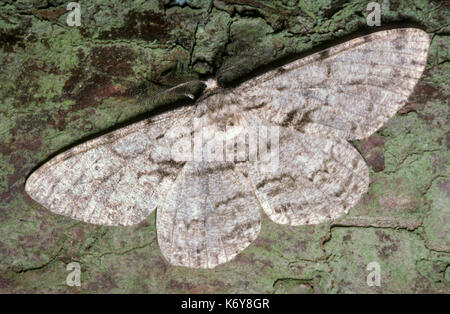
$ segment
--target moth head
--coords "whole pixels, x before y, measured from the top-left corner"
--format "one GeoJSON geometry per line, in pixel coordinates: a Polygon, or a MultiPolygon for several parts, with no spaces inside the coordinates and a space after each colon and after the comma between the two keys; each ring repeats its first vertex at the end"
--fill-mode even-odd
{"type": "Polygon", "coordinates": [[[218,82],[214,79],[211,78],[206,81],[204,81],[204,83],[206,86],[205,90],[204,90],[205,92],[216,89],[217,87],[218,89],[218,82]]]}

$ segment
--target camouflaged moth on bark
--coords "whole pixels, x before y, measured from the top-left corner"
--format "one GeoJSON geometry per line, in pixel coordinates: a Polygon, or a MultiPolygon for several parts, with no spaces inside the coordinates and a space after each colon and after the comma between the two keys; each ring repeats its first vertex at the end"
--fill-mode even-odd
{"type": "Polygon", "coordinates": [[[228,90],[217,88],[201,97],[194,106],[183,107],[128,126],[77,146],[55,157],[33,173],[27,180],[26,191],[33,199],[55,213],[93,224],[127,226],[139,223],[157,208],[157,236],[161,252],[171,264],[197,268],[212,268],[230,260],[255,240],[260,232],[261,210],[276,223],[294,225],[315,224],[336,218],[348,212],[368,189],[369,177],[367,165],[361,156],[348,141],[366,138],[377,130],[402,107],[419,79],[426,64],[430,39],[426,33],[418,29],[408,28],[383,31],[355,39],[295,61],[256,77],[228,90]],[[214,137],[215,132],[231,126],[241,126],[246,130],[256,130],[262,125],[279,127],[279,167],[273,171],[263,171],[251,160],[229,161],[175,161],[171,154],[171,148],[184,143],[189,146],[191,142],[182,142],[182,134],[192,134],[198,126],[193,122],[201,118],[202,127],[207,127],[209,144],[223,139],[214,137]]]}

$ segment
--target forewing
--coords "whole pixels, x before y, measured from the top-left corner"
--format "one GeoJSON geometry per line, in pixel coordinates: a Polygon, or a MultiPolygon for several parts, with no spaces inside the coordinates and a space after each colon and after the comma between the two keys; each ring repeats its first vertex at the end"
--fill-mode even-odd
{"type": "Polygon", "coordinates": [[[260,218],[258,202],[246,179],[238,170],[233,163],[217,162],[188,162],[157,212],[157,232],[159,245],[163,254],[170,263],[174,265],[198,268],[212,268],[230,260],[257,238],[260,230],[260,218]]]}
{"type": "Polygon", "coordinates": [[[235,90],[236,97],[240,103],[244,104],[244,109],[252,112],[264,119],[278,125],[300,129],[306,121],[313,122],[332,128],[336,134],[347,139],[361,139],[369,136],[379,128],[403,106],[424,70],[426,63],[430,39],[424,31],[412,28],[406,28],[378,32],[367,36],[357,38],[302,59],[293,62],[248,81],[235,90]]]}
{"type": "Polygon", "coordinates": [[[107,134],[77,146],[55,157],[34,172],[27,180],[25,190],[36,201],[54,213],[95,224],[110,225],[133,225],[145,219],[148,214],[152,212],[171,186],[184,164],[183,162],[175,162],[172,158],[170,148],[184,134],[173,135],[184,128],[189,131],[193,108],[181,108],[129,126],[107,134]]]}

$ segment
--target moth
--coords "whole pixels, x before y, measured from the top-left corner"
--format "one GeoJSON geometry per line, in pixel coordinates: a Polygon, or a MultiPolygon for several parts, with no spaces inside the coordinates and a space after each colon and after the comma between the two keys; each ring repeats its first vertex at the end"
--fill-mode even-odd
{"type": "MultiPolygon", "coordinates": [[[[430,38],[424,31],[412,27],[382,31],[348,41],[266,72],[232,88],[209,88],[192,106],[184,106],[93,139],[56,156],[30,175],[24,189],[36,201],[54,213],[93,224],[116,226],[130,226],[142,221],[156,208],[157,239],[162,253],[170,264],[195,268],[213,268],[232,259],[256,239],[260,231],[263,212],[276,223],[294,226],[321,223],[345,215],[368,189],[369,179],[368,167],[362,157],[348,141],[366,138],[376,131],[403,106],[421,76],[426,64],[430,38]],[[200,127],[204,130],[200,147],[222,147],[225,129],[231,128],[235,137],[246,136],[238,132],[257,131],[261,126],[278,128],[277,153],[255,163],[250,157],[215,160],[173,158],[173,147],[191,148],[195,140],[188,140],[200,127]],[[264,171],[264,166],[274,162],[279,164],[270,171],[264,171]]],[[[236,146],[222,148],[233,153],[236,146]]],[[[247,139],[244,145],[248,152],[250,143],[247,139]]]]}

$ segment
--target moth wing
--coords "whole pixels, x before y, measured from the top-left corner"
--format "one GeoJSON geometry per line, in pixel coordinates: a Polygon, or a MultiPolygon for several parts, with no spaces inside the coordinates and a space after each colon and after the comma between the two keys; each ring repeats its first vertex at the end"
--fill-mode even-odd
{"type": "Polygon", "coordinates": [[[240,103],[246,105],[245,110],[255,113],[261,118],[278,125],[300,129],[306,120],[332,128],[337,135],[349,139],[359,139],[368,137],[378,129],[402,107],[413,90],[425,67],[430,43],[430,38],[423,30],[411,28],[382,31],[357,38],[302,59],[290,63],[252,79],[241,85],[235,91],[240,103]]]}
{"type": "Polygon", "coordinates": [[[260,230],[260,221],[259,206],[255,195],[246,179],[232,162],[188,162],[183,169],[166,198],[157,211],[157,233],[160,249],[167,260],[174,265],[196,268],[212,268],[218,265],[229,261],[256,239],[260,230]]]}
{"type": "MultiPolygon", "coordinates": [[[[270,151],[264,156],[260,156],[257,162],[248,163],[248,175],[261,206],[270,219],[277,223],[293,225],[316,224],[336,218],[348,212],[368,189],[369,177],[367,165],[357,150],[346,140],[335,136],[328,127],[315,123],[307,123],[304,127],[306,132],[302,133],[296,130],[280,127],[278,133],[278,142],[268,138],[265,145],[270,144],[270,151]]],[[[251,115],[246,114],[247,128],[260,128],[263,122],[251,115]]],[[[260,142],[266,140],[259,137],[260,142]]]]}
{"type": "Polygon", "coordinates": [[[130,125],[86,142],[56,156],[31,174],[26,183],[25,190],[33,199],[54,213],[94,224],[111,225],[132,225],[140,222],[153,211],[175,180],[184,163],[172,161],[170,148],[184,134],[173,134],[182,130],[189,131],[193,108],[183,108],[130,125]]]}

